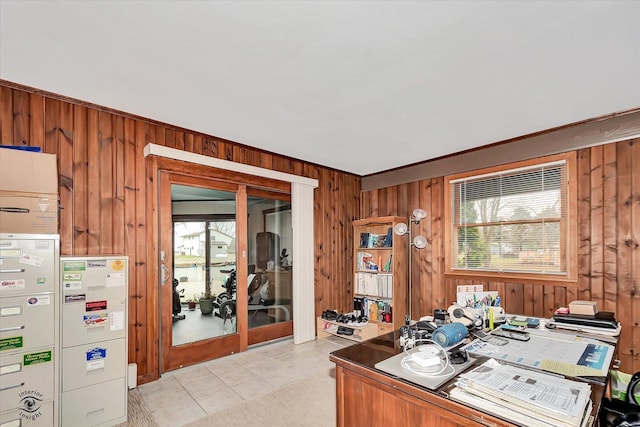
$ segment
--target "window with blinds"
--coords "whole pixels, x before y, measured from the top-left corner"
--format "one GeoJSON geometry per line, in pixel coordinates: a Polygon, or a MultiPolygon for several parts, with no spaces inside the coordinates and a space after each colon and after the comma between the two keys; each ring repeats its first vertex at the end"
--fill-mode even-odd
{"type": "Polygon", "coordinates": [[[450,208],[449,246],[450,254],[448,265],[450,272],[473,272],[477,271],[524,274],[566,276],[568,259],[567,170],[567,161],[563,159],[554,161],[501,170],[455,178],[447,180],[450,208]]]}

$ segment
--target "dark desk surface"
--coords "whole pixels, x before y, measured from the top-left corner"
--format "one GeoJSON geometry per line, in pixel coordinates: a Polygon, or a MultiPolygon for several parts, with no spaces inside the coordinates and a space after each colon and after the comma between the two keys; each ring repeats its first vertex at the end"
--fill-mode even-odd
{"type": "MultiPolygon", "coordinates": [[[[335,351],[330,354],[330,360],[337,364],[347,367],[350,363],[360,366],[378,374],[384,375],[414,387],[417,389],[448,398],[448,391],[455,386],[456,377],[454,377],[435,390],[431,390],[409,381],[386,373],[375,368],[376,363],[383,361],[403,351],[399,344],[399,331],[394,331],[335,351]]],[[[608,381],[608,377],[590,377],[588,378],[571,378],[569,379],[584,380],[590,383],[592,387],[592,393],[593,409],[592,413],[595,421],[599,412],[602,399],[604,397],[608,381]]],[[[468,369],[472,369],[484,362],[487,358],[478,358],[474,364],[470,365],[468,369]]]]}

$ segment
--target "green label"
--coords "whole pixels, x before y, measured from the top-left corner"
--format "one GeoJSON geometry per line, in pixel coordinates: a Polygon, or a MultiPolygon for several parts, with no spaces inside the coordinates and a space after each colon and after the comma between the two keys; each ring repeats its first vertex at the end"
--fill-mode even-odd
{"type": "Polygon", "coordinates": [[[86,269],[86,262],[84,261],[64,261],[63,264],[63,271],[85,271],[86,269]]]}
{"type": "Polygon", "coordinates": [[[52,351],[48,350],[50,351],[45,351],[37,353],[25,354],[23,357],[23,365],[26,366],[39,363],[50,362],[52,359],[52,351]]]}
{"type": "Polygon", "coordinates": [[[8,350],[18,348],[22,348],[23,346],[23,339],[22,335],[17,337],[13,337],[2,339],[0,339],[0,351],[8,350]]]}

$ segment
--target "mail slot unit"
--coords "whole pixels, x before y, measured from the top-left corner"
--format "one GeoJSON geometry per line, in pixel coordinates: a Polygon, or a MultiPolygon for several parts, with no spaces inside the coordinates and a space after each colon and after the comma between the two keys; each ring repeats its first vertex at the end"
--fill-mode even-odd
{"type": "Polygon", "coordinates": [[[101,382],[108,381],[123,376],[123,372],[128,368],[126,364],[127,358],[125,344],[124,340],[117,340],[107,341],[97,344],[91,344],[62,349],[62,371],[65,373],[62,379],[62,390],[67,391],[101,382]]]}
{"type": "Polygon", "coordinates": [[[55,298],[53,293],[28,294],[0,299],[0,355],[12,350],[19,351],[47,346],[53,346],[55,342],[55,324],[54,320],[55,306],[55,298]]]}
{"type": "Polygon", "coordinates": [[[15,409],[23,409],[27,412],[44,401],[55,399],[55,385],[54,352],[53,348],[19,353],[14,353],[0,356],[0,412],[15,409]]]}
{"type": "Polygon", "coordinates": [[[9,411],[0,413],[0,427],[49,427],[56,424],[54,410],[54,401],[46,401],[35,407],[28,410],[24,409],[13,409],[9,411]]]}
{"type": "Polygon", "coordinates": [[[40,235],[18,234],[8,234],[2,233],[0,237],[0,298],[8,297],[20,294],[50,292],[54,292],[57,273],[57,257],[53,256],[59,245],[59,241],[56,236],[49,235],[46,239],[40,235]]]}
{"type": "Polygon", "coordinates": [[[61,405],[62,425],[67,426],[81,426],[85,427],[116,424],[126,421],[127,417],[126,409],[127,389],[125,377],[110,381],[62,393],[61,405]]]}

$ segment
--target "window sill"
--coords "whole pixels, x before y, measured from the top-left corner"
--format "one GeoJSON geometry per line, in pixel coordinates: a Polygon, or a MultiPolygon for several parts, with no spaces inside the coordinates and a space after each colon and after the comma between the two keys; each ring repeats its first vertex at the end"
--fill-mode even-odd
{"type": "Polygon", "coordinates": [[[448,271],[444,273],[445,279],[466,279],[464,280],[475,279],[502,282],[511,282],[543,285],[547,286],[570,287],[568,288],[577,287],[578,281],[574,278],[570,278],[564,275],[543,275],[529,274],[507,273],[480,271],[448,271]]]}

